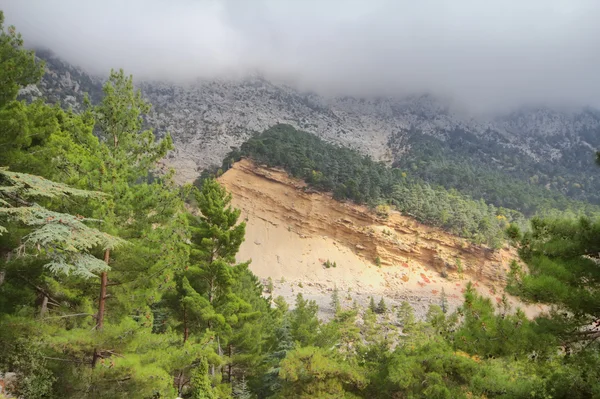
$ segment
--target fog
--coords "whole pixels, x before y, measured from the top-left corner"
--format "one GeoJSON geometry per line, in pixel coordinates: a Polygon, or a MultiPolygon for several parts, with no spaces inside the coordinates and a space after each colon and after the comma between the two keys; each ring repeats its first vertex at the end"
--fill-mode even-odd
{"type": "Polygon", "coordinates": [[[8,23],[16,25],[29,46],[43,46],[69,61],[95,73],[106,73],[111,68],[123,68],[139,79],[165,79],[183,81],[199,78],[239,77],[249,73],[260,73],[271,79],[282,80],[303,89],[334,95],[401,95],[426,92],[450,97],[473,109],[486,111],[521,105],[600,105],[600,0],[363,0],[226,0],[218,1],[186,0],[0,0],[8,23]]]}

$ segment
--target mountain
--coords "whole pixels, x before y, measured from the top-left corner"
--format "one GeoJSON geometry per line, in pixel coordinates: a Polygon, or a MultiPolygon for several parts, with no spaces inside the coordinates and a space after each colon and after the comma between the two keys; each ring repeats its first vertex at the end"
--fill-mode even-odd
{"type": "MultiPolygon", "coordinates": [[[[224,156],[234,147],[238,147],[251,136],[278,123],[285,123],[317,135],[330,142],[356,149],[374,158],[410,171],[432,182],[451,188],[461,182],[468,194],[502,206],[512,207],[530,214],[544,207],[540,203],[521,205],[522,198],[549,194],[553,198],[552,207],[566,208],[564,198],[600,204],[600,182],[594,174],[593,151],[600,147],[600,111],[593,109],[560,110],[541,107],[520,108],[511,113],[484,118],[475,118],[457,110],[448,102],[429,95],[417,95],[400,98],[373,98],[327,97],[271,82],[261,77],[253,76],[240,80],[198,81],[184,85],[162,82],[137,82],[143,93],[153,105],[153,111],[146,119],[159,135],[169,131],[173,137],[176,148],[169,156],[167,162],[177,170],[179,181],[193,181],[204,168],[220,164],[224,156]],[[505,192],[516,184],[524,194],[511,200],[504,200],[505,192]],[[489,181],[488,187],[478,187],[480,181],[489,181]]],[[[47,72],[39,87],[25,90],[30,97],[39,93],[66,106],[78,107],[86,91],[94,102],[100,98],[102,78],[92,76],[45,51],[37,54],[47,61],[47,72]]]]}

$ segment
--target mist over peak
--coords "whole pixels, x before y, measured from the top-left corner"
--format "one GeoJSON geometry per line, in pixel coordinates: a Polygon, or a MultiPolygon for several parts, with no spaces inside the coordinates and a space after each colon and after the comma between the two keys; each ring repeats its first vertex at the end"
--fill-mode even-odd
{"type": "Polygon", "coordinates": [[[485,111],[514,108],[522,104],[562,106],[600,105],[600,80],[596,70],[600,60],[600,3],[593,0],[474,1],[462,0],[451,2],[428,0],[418,2],[378,0],[371,1],[285,2],[267,0],[251,1],[133,0],[126,2],[114,0],[96,1],[0,0],[8,23],[15,24],[29,45],[50,48],[59,56],[96,74],[104,74],[111,68],[122,68],[143,80],[169,80],[183,83],[201,78],[239,78],[253,73],[306,90],[328,95],[379,96],[398,96],[416,93],[431,93],[452,98],[472,110],[485,111]]]}

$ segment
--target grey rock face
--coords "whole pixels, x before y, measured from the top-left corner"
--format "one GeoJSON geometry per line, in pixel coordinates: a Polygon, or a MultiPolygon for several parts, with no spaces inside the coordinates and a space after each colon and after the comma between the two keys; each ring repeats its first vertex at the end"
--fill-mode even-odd
{"type": "MultiPolygon", "coordinates": [[[[219,164],[232,147],[238,146],[254,133],[259,132],[277,123],[286,123],[315,134],[330,142],[354,148],[379,160],[390,163],[408,149],[402,142],[402,136],[411,130],[417,130],[443,139],[454,131],[459,130],[483,137],[526,154],[535,159],[557,159],[573,145],[584,145],[594,148],[598,143],[588,143],[589,138],[600,134],[600,112],[593,110],[562,111],[545,108],[521,109],[513,113],[492,118],[474,118],[453,110],[449,104],[430,95],[412,96],[401,98],[374,98],[364,99],[349,97],[328,98],[314,93],[301,92],[285,85],[278,85],[256,76],[241,80],[225,80],[203,81],[182,85],[160,82],[137,82],[143,93],[154,106],[146,121],[159,136],[169,131],[173,138],[176,147],[165,162],[178,170],[179,181],[192,181],[203,168],[219,164]]],[[[101,95],[102,80],[47,54],[47,73],[38,87],[29,88],[22,94],[34,98],[43,94],[52,101],[76,108],[81,104],[84,92],[90,93],[91,101],[98,101],[101,95]]]]}

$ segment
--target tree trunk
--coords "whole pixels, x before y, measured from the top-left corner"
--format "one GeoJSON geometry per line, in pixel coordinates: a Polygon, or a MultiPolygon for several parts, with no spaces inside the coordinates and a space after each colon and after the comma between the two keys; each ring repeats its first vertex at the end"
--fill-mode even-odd
{"type": "Polygon", "coordinates": [[[183,311],[183,315],[184,333],[183,341],[184,343],[188,340],[189,336],[189,329],[187,321],[187,312],[185,307],[184,307],[183,311]]]}
{"type": "Polygon", "coordinates": [[[231,383],[232,379],[232,352],[233,352],[232,348],[232,344],[229,344],[228,347],[228,354],[229,358],[228,369],[228,383],[231,383]]]}
{"type": "Polygon", "coordinates": [[[212,305],[213,299],[214,282],[214,278],[212,278],[209,283],[208,297],[209,303],[211,303],[212,305]]]}
{"type": "Polygon", "coordinates": [[[43,295],[41,307],[39,316],[40,316],[41,319],[45,314],[47,311],[48,300],[49,300],[47,295],[43,294],[41,295],[43,295]]]}
{"type": "Polygon", "coordinates": [[[99,358],[100,357],[98,352],[96,348],[95,347],[93,354],[92,362],[91,363],[91,367],[94,368],[95,368],[96,365],[99,358]]]}
{"type": "MultiPolygon", "coordinates": [[[[98,308],[97,323],[97,329],[100,330],[103,328],[104,317],[105,311],[106,291],[107,283],[107,271],[101,273],[101,282],[99,302],[98,308]]],[[[110,248],[105,250],[104,260],[107,265],[109,264],[110,248]]]]}

